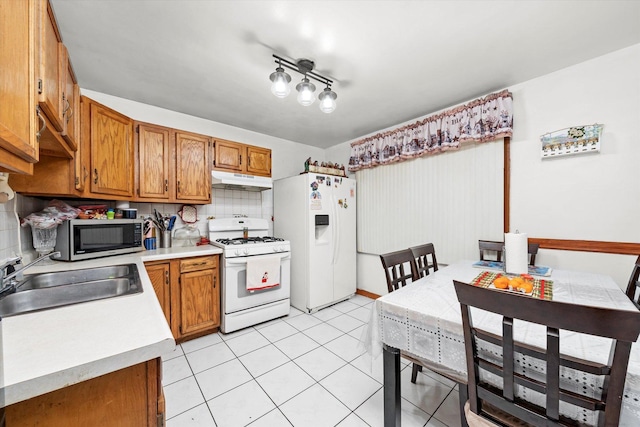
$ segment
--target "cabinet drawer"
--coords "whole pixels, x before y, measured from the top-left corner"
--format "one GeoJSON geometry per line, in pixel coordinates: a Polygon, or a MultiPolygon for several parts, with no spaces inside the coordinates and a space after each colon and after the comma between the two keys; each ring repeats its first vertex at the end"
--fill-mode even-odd
{"type": "Polygon", "coordinates": [[[181,273],[200,270],[204,269],[217,268],[218,264],[218,257],[214,256],[205,256],[201,257],[197,257],[182,259],[180,261],[180,271],[181,273]]]}

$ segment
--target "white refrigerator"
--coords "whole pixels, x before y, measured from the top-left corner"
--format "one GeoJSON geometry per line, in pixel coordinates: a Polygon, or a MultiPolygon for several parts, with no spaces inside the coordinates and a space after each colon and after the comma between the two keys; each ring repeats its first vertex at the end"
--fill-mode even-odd
{"type": "Polygon", "coordinates": [[[306,312],[311,312],[348,298],[356,292],[356,180],[348,178],[314,173],[308,173],[273,181],[274,221],[274,236],[291,241],[291,305],[306,312]]]}

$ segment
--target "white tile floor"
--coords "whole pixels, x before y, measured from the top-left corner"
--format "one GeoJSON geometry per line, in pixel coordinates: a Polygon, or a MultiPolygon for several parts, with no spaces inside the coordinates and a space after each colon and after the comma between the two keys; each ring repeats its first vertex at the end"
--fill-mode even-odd
{"type": "MultiPolygon", "coordinates": [[[[305,427],[339,426],[344,427],[383,426],[382,357],[372,361],[358,344],[373,300],[357,295],[350,299],[310,315],[293,308],[288,316],[228,334],[216,333],[178,345],[172,353],[163,356],[163,379],[168,427],[230,427],[246,425],[272,427],[288,426],[305,427]]],[[[429,371],[419,374],[417,384],[410,383],[411,367],[403,359],[402,382],[402,426],[459,427],[458,393],[454,383],[429,371]]]]}

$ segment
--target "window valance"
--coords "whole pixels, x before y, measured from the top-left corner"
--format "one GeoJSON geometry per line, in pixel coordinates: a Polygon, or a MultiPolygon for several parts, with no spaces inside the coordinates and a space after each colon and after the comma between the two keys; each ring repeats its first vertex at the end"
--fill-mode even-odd
{"type": "Polygon", "coordinates": [[[412,124],[374,135],[352,143],[348,170],[353,171],[363,169],[457,149],[463,142],[485,142],[511,136],[513,123],[512,94],[504,90],[453,108],[435,115],[429,116],[412,124]]]}

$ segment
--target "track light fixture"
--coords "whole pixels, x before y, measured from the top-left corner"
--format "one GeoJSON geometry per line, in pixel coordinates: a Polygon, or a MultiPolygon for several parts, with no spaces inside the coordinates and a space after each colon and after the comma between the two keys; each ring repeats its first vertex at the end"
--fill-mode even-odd
{"type": "Polygon", "coordinates": [[[327,86],[318,97],[320,101],[320,110],[325,113],[330,113],[334,111],[336,107],[337,94],[331,88],[333,81],[317,73],[313,72],[315,65],[313,61],[306,59],[299,59],[294,63],[289,61],[274,54],[275,61],[278,65],[275,71],[269,76],[272,83],[271,90],[274,95],[280,98],[288,96],[290,92],[289,84],[291,80],[290,75],[286,73],[283,67],[299,73],[303,75],[302,81],[295,86],[298,93],[297,100],[301,105],[306,106],[313,104],[315,100],[315,85],[310,82],[309,78],[317,81],[327,86]]]}

